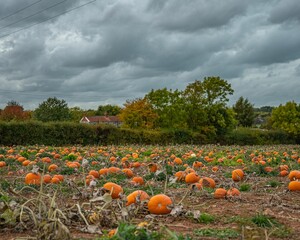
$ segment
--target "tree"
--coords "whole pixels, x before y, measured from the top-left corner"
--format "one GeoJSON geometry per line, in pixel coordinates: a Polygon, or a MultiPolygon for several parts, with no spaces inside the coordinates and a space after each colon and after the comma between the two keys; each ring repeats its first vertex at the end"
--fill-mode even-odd
{"type": "Polygon", "coordinates": [[[96,110],[96,115],[101,116],[106,115],[111,116],[115,116],[119,114],[121,110],[121,107],[120,107],[116,105],[112,105],[108,104],[109,105],[101,105],[99,106],[97,112],[96,110]]]}
{"type": "Polygon", "coordinates": [[[237,120],[239,125],[244,127],[248,127],[252,126],[255,116],[254,108],[252,104],[247,100],[249,99],[245,99],[242,97],[240,97],[237,101],[233,107],[233,109],[236,115],[235,116],[236,120],[237,120]]]}
{"type": "Polygon", "coordinates": [[[157,119],[157,115],[154,111],[151,105],[146,99],[147,98],[136,98],[138,99],[131,100],[127,100],[125,104],[123,105],[125,106],[121,111],[119,115],[119,116],[125,127],[136,128],[141,128],[150,129],[154,128],[154,124],[157,119]]]}
{"type": "Polygon", "coordinates": [[[17,102],[13,100],[11,101],[9,101],[3,111],[1,111],[0,119],[6,121],[11,121],[13,120],[18,121],[22,121],[30,119],[30,114],[28,111],[24,111],[23,106],[22,106],[17,102]]]}
{"type": "Polygon", "coordinates": [[[65,100],[60,100],[55,97],[53,98],[49,98],[45,101],[38,105],[40,106],[35,110],[34,115],[37,120],[45,122],[54,121],[67,121],[71,119],[71,118],[68,106],[65,100]]]}
{"type": "Polygon", "coordinates": [[[168,90],[164,87],[163,89],[153,90],[145,96],[146,98],[152,106],[155,112],[157,113],[158,117],[156,125],[161,128],[172,128],[170,129],[179,128],[184,128],[185,124],[184,125],[185,115],[183,105],[184,105],[182,97],[182,92],[178,90],[172,91],[172,89],[168,90]]]}
{"type": "Polygon", "coordinates": [[[273,128],[276,129],[280,129],[294,135],[300,135],[300,105],[292,101],[293,102],[288,102],[284,105],[280,105],[279,107],[273,109],[271,117],[271,123],[273,128]]]}
{"type": "Polygon", "coordinates": [[[204,128],[209,128],[214,130],[216,134],[220,134],[231,128],[234,124],[233,120],[232,113],[226,106],[228,100],[227,96],[233,94],[233,90],[228,82],[224,80],[219,77],[208,77],[201,81],[197,80],[193,83],[189,84],[183,92],[183,96],[186,104],[185,106],[187,119],[187,123],[190,128],[194,130],[200,130],[204,128]]]}

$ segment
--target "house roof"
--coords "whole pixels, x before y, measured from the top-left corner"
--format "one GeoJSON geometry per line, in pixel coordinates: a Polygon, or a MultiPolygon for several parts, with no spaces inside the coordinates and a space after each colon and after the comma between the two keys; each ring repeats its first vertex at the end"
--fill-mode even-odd
{"type": "Polygon", "coordinates": [[[103,122],[121,122],[118,116],[92,116],[88,117],[86,116],[82,118],[82,120],[84,119],[88,121],[89,122],[96,122],[94,123],[103,122]]]}

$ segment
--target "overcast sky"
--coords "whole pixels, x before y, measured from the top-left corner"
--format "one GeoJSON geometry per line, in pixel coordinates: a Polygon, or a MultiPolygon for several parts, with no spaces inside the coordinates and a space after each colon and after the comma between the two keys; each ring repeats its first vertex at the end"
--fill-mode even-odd
{"type": "Polygon", "coordinates": [[[34,109],[49,97],[56,97],[66,100],[69,107],[79,106],[84,109],[96,109],[99,105],[112,104],[122,105],[128,99],[142,97],[152,89],[165,88],[182,90],[190,83],[208,76],[219,76],[229,82],[235,91],[229,103],[229,107],[242,95],[257,107],[268,105],[277,106],[292,100],[300,103],[300,0],[253,0],[249,1],[231,0],[97,0],[89,4],[90,0],[0,0],[0,108],[4,108],[9,100],[15,100],[28,109],[34,109]]]}

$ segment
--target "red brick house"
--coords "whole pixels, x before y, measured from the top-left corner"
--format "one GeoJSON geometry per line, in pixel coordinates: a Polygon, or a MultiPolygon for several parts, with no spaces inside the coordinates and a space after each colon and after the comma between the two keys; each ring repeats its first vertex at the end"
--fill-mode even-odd
{"type": "Polygon", "coordinates": [[[122,123],[119,118],[118,116],[93,116],[87,117],[89,116],[84,116],[80,121],[80,123],[93,124],[111,124],[116,126],[120,126],[122,123]]]}

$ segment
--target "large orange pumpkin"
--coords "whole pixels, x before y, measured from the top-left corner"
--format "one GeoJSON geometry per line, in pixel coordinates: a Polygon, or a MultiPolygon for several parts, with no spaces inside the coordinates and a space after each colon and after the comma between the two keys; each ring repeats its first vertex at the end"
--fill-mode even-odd
{"type": "Polygon", "coordinates": [[[150,198],[148,194],[145,191],[141,190],[137,190],[127,196],[127,201],[126,206],[130,205],[134,203],[136,203],[136,199],[139,198],[140,201],[143,201],[150,198]]]}
{"type": "Polygon", "coordinates": [[[291,191],[300,191],[300,182],[298,181],[291,181],[288,186],[288,189],[291,191]]]}
{"type": "Polygon", "coordinates": [[[39,185],[41,181],[41,176],[38,172],[37,174],[35,173],[28,173],[25,177],[25,183],[28,184],[34,184],[39,185]]]}
{"type": "Polygon", "coordinates": [[[235,181],[241,181],[243,179],[244,175],[244,173],[242,169],[236,169],[232,171],[232,179],[235,181]]]}
{"type": "Polygon", "coordinates": [[[158,194],[150,198],[150,199],[148,203],[148,209],[151,214],[158,214],[156,215],[169,214],[171,211],[171,207],[173,203],[172,202],[171,198],[166,195],[162,194],[158,194]]]}
{"type": "Polygon", "coordinates": [[[105,184],[104,183],[103,188],[104,188],[110,191],[111,193],[112,198],[115,199],[119,198],[121,196],[118,194],[123,193],[123,190],[121,186],[117,184],[110,182],[109,182],[105,184]]]}
{"type": "Polygon", "coordinates": [[[225,198],[227,193],[227,191],[225,189],[221,188],[217,188],[214,193],[214,198],[218,199],[223,198],[225,198]]]}
{"type": "Polygon", "coordinates": [[[190,172],[192,173],[187,174],[185,178],[185,182],[189,184],[195,183],[199,181],[200,179],[199,175],[195,172],[190,172]]]}
{"type": "Polygon", "coordinates": [[[208,177],[204,177],[200,179],[199,182],[202,186],[211,188],[215,188],[216,183],[215,183],[214,179],[208,177]]]}
{"type": "Polygon", "coordinates": [[[300,171],[298,170],[292,170],[292,172],[291,170],[288,176],[288,177],[290,180],[291,181],[295,180],[300,179],[300,171]]]}

